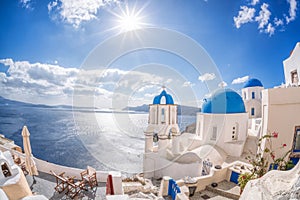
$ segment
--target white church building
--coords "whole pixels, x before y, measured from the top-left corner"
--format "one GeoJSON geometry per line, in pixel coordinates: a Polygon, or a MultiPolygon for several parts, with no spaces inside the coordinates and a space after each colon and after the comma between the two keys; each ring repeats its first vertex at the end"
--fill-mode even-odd
{"type": "Polygon", "coordinates": [[[257,141],[261,136],[274,132],[278,132],[278,138],[273,141],[273,149],[276,155],[282,154],[282,146],[285,145],[285,150],[291,150],[291,154],[289,158],[295,163],[299,160],[300,156],[300,82],[298,76],[300,72],[300,43],[298,43],[288,59],[283,62],[285,77],[285,84],[275,88],[265,89],[261,81],[253,78],[247,81],[241,91],[241,95],[231,89],[225,88],[221,88],[212,93],[210,98],[204,99],[201,112],[197,113],[196,120],[196,129],[195,133],[180,132],[177,120],[177,106],[174,102],[172,96],[164,90],[159,95],[154,98],[153,102],[149,107],[149,123],[145,133],[144,176],[147,178],[160,178],[164,176],[169,176],[175,179],[180,179],[186,176],[197,177],[210,174],[205,165],[209,162],[214,167],[218,165],[222,167],[236,161],[245,162],[245,154],[250,151],[257,152],[257,141]],[[162,98],[165,98],[165,104],[162,104],[162,98]]]}

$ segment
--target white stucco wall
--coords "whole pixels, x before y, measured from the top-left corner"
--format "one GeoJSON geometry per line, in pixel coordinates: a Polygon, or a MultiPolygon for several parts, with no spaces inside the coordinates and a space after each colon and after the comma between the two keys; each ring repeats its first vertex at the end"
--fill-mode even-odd
{"type": "Polygon", "coordinates": [[[292,85],[291,74],[292,71],[297,70],[298,76],[298,85],[300,85],[300,43],[298,42],[295,47],[292,53],[291,54],[287,59],[283,61],[284,69],[285,81],[287,86],[290,85],[292,85]]]}
{"type": "Polygon", "coordinates": [[[248,87],[242,89],[242,97],[244,101],[246,111],[249,115],[249,118],[260,118],[261,116],[261,108],[262,90],[265,88],[261,87],[248,87]],[[251,108],[254,108],[255,110],[254,115],[251,114],[251,108]],[[256,98],[252,99],[252,92],[254,92],[256,98]]]}
{"type": "Polygon", "coordinates": [[[203,140],[203,144],[207,144],[216,145],[227,153],[232,156],[239,156],[242,154],[245,141],[247,137],[247,131],[248,115],[247,113],[225,114],[217,114],[197,113],[196,130],[196,134],[203,140]],[[217,130],[217,137],[215,141],[211,139],[212,137],[215,126],[217,130]],[[238,138],[235,140],[232,139],[233,134],[233,127],[236,127],[235,132],[238,138]]]}
{"type": "Polygon", "coordinates": [[[278,138],[272,140],[273,150],[275,151],[275,155],[281,155],[288,150],[292,149],[295,127],[296,126],[300,126],[300,119],[299,115],[300,111],[300,87],[290,87],[288,88],[277,88],[265,90],[263,92],[263,115],[262,130],[264,135],[268,133],[277,132],[279,133],[278,138]],[[283,144],[287,145],[284,149],[282,148],[283,144]]]}
{"type": "Polygon", "coordinates": [[[146,153],[148,154],[144,154],[144,177],[147,178],[160,178],[164,176],[169,176],[173,178],[174,179],[180,179],[186,177],[184,176],[189,176],[193,177],[200,176],[202,172],[202,162],[199,162],[187,164],[183,163],[179,163],[175,161],[169,160],[163,157],[160,157],[159,154],[155,153],[146,153]]]}
{"type": "MultiPolygon", "coordinates": [[[[65,172],[65,175],[70,176],[72,176],[81,177],[80,172],[84,171],[85,169],[74,168],[60,165],[52,163],[36,158],[34,158],[34,160],[37,166],[38,170],[38,171],[50,174],[50,170],[55,172],[58,173],[65,172]]],[[[105,182],[107,181],[107,177],[110,172],[111,171],[96,171],[97,177],[98,182],[105,182]]],[[[25,155],[21,153],[14,150],[8,149],[9,148],[2,146],[4,145],[0,145],[0,150],[3,151],[7,151],[7,150],[11,152],[11,154],[17,155],[19,157],[24,160],[25,159],[25,155]]]]}
{"type": "Polygon", "coordinates": [[[177,105],[165,104],[153,104],[149,105],[149,124],[166,124],[168,125],[177,123],[177,105]],[[164,108],[164,119],[163,119],[162,115],[163,117],[162,111],[164,108]]]}

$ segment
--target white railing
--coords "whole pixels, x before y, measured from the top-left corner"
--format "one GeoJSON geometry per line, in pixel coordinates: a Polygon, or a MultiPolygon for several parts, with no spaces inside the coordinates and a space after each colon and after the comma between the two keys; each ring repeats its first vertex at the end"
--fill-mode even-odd
{"type": "MultiPolygon", "coordinates": [[[[34,160],[37,166],[38,170],[38,171],[43,172],[49,174],[51,174],[50,171],[57,173],[65,172],[65,175],[70,176],[74,176],[77,178],[81,178],[81,177],[80,173],[86,169],[73,168],[52,163],[36,158],[34,158],[34,160]]],[[[25,160],[25,154],[19,152],[11,149],[2,145],[0,145],[0,150],[3,151],[10,151],[12,155],[16,155],[18,157],[23,161],[25,160]]],[[[96,171],[97,176],[97,180],[100,182],[106,182],[108,174],[111,172],[109,171],[96,171]]]]}

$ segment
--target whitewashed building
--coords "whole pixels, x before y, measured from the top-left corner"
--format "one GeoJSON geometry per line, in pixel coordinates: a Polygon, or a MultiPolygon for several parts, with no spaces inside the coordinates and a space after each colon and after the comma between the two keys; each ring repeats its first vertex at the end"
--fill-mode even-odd
{"type": "MultiPolygon", "coordinates": [[[[210,167],[218,166],[227,167],[234,166],[236,162],[243,163],[245,156],[249,151],[254,152],[258,151],[257,140],[264,135],[269,134],[274,132],[278,133],[278,137],[273,139],[272,148],[277,159],[291,149],[291,155],[285,159],[290,159],[296,164],[300,157],[300,117],[298,117],[300,112],[300,84],[298,76],[300,69],[300,43],[297,43],[295,48],[287,59],[283,61],[285,77],[285,83],[280,87],[268,89],[264,89],[262,82],[260,80],[253,78],[247,81],[241,91],[241,95],[230,89],[226,88],[222,88],[215,91],[210,98],[204,100],[201,112],[197,113],[196,122],[196,129],[195,133],[180,133],[177,120],[177,107],[174,103],[171,95],[167,94],[164,89],[159,95],[154,98],[153,103],[149,107],[149,123],[145,135],[144,175],[148,178],[159,178],[163,176],[170,176],[175,179],[179,179],[187,176],[198,177],[211,172],[205,168],[208,162],[210,167]],[[162,98],[165,98],[165,104],[160,103],[162,98]]],[[[222,180],[229,179],[230,181],[237,182],[238,172],[230,171],[224,172],[223,177],[218,173],[218,180],[222,180]]],[[[269,145],[263,142],[262,147],[269,145]]],[[[209,176],[215,177],[214,173],[209,176]]],[[[213,177],[210,181],[216,180],[213,177]]]]}
{"type": "Polygon", "coordinates": [[[299,86],[300,84],[299,76],[300,70],[300,42],[298,42],[295,47],[293,51],[290,54],[289,58],[283,61],[284,69],[285,80],[286,86],[299,86]]]}
{"type": "Polygon", "coordinates": [[[180,156],[180,141],[179,137],[180,133],[177,120],[177,106],[174,102],[172,96],[164,90],[153,99],[153,104],[149,105],[149,119],[148,126],[145,132],[145,151],[143,165],[144,176],[147,178],[160,178],[167,175],[176,178],[181,178],[185,176],[197,176],[201,175],[201,159],[198,158],[190,160],[188,155],[186,159],[180,156]]]}
{"type": "Polygon", "coordinates": [[[230,89],[220,89],[212,94],[211,98],[205,99],[202,108],[202,112],[197,114],[196,127],[196,135],[199,137],[203,144],[211,144],[220,148],[225,151],[227,155],[234,156],[241,156],[247,136],[247,132],[248,114],[246,113],[245,106],[243,100],[239,94],[234,91],[230,89]]]}
{"type": "Polygon", "coordinates": [[[262,113],[261,112],[262,91],[264,88],[260,80],[253,78],[247,81],[242,90],[242,97],[245,104],[246,111],[248,114],[250,119],[253,118],[261,118],[262,113]]]}

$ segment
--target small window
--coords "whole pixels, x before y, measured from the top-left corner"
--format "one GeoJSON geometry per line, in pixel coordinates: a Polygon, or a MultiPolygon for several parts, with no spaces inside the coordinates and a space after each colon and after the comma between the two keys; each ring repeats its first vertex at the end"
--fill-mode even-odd
{"type": "Polygon", "coordinates": [[[4,177],[8,177],[12,175],[6,163],[3,163],[1,166],[2,172],[4,176],[4,177]]]}
{"type": "Polygon", "coordinates": [[[295,70],[291,72],[291,76],[292,84],[298,84],[299,79],[298,78],[297,70],[295,70]]]}
{"type": "Polygon", "coordinates": [[[293,151],[296,152],[300,152],[300,126],[299,126],[295,128],[294,142],[293,147],[294,145],[293,151]]]}
{"type": "Polygon", "coordinates": [[[252,99],[255,99],[255,92],[252,92],[252,99]]]}
{"type": "Polygon", "coordinates": [[[153,136],[153,146],[158,146],[158,139],[159,141],[158,133],[154,133],[153,136]]]}
{"type": "Polygon", "coordinates": [[[238,138],[238,124],[236,121],[235,126],[232,127],[232,140],[237,140],[238,138]]]}
{"type": "Polygon", "coordinates": [[[244,92],[244,99],[246,99],[246,92],[244,92]]]}
{"type": "Polygon", "coordinates": [[[165,123],[165,110],[166,109],[162,108],[161,113],[161,123],[165,123]]]}
{"type": "Polygon", "coordinates": [[[217,127],[213,127],[212,135],[211,136],[211,140],[214,140],[215,141],[217,137],[217,127]]]}
{"type": "Polygon", "coordinates": [[[251,108],[251,116],[254,116],[255,114],[255,109],[253,108],[251,108]]]}

